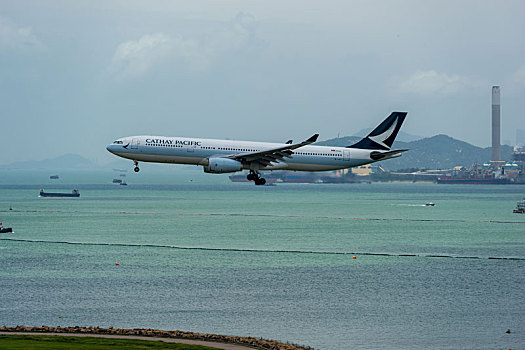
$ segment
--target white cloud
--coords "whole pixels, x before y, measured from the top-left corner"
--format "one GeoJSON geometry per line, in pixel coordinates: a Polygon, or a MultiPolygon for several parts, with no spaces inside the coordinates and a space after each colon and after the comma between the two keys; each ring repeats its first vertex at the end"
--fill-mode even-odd
{"type": "Polygon", "coordinates": [[[450,75],[445,73],[439,73],[433,70],[419,70],[407,78],[403,78],[395,77],[390,80],[389,84],[393,88],[401,92],[423,95],[435,94],[444,95],[454,94],[472,89],[484,88],[483,87],[488,85],[479,79],[455,74],[450,75]]]}
{"type": "Polygon", "coordinates": [[[139,76],[149,71],[152,67],[166,59],[169,55],[171,49],[170,38],[166,35],[162,33],[156,33],[149,35],[143,35],[140,39],[127,41],[118,46],[113,57],[113,68],[125,76],[139,76]]]}
{"type": "Polygon", "coordinates": [[[150,34],[144,35],[139,39],[127,41],[118,46],[113,57],[113,68],[123,76],[130,77],[136,77],[144,75],[156,67],[161,66],[168,62],[173,66],[183,66],[184,69],[189,69],[195,71],[204,70],[210,65],[210,60],[209,56],[197,42],[190,39],[185,39],[179,35],[171,37],[163,33],[150,34]]]}
{"type": "Polygon", "coordinates": [[[0,50],[13,50],[20,51],[38,49],[43,48],[43,45],[34,33],[31,27],[21,27],[8,18],[0,16],[0,50]]]}
{"type": "Polygon", "coordinates": [[[178,34],[170,35],[163,33],[147,34],[136,40],[130,40],[120,44],[117,48],[113,57],[112,69],[122,76],[135,77],[145,75],[156,67],[166,68],[163,64],[169,62],[171,69],[195,71],[203,71],[209,69],[217,58],[237,51],[253,41],[255,20],[253,16],[241,12],[234,19],[217,30],[212,31],[209,35],[199,41],[194,39],[186,38],[178,34]]]}

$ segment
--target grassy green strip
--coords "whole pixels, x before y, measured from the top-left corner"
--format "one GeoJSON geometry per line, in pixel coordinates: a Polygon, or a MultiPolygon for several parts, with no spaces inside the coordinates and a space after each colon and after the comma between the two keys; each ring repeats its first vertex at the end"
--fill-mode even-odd
{"type": "Polygon", "coordinates": [[[23,350],[36,349],[40,350],[44,349],[55,350],[61,349],[98,350],[131,349],[167,349],[190,350],[216,350],[217,348],[195,345],[178,344],[159,341],[154,341],[130,339],[124,339],[89,337],[59,336],[37,335],[0,335],[0,349],[19,350],[23,350]]]}

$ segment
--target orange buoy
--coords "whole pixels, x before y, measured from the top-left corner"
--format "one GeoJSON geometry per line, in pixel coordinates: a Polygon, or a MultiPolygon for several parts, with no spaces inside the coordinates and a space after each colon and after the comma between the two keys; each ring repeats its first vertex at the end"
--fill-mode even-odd
{"type": "Polygon", "coordinates": [[[356,256],[353,256],[353,259],[356,259],[356,256]]]}
{"type": "Polygon", "coordinates": [[[118,261],[117,263],[116,261],[115,265],[119,265],[118,261]]]}

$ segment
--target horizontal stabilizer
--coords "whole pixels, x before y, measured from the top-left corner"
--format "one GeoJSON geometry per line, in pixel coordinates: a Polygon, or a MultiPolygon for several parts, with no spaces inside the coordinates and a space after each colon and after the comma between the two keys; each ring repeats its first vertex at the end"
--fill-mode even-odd
{"type": "Polygon", "coordinates": [[[408,151],[408,149],[405,149],[401,150],[395,150],[386,152],[374,151],[370,153],[370,158],[377,161],[382,160],[394,158],[401,156],[401,153],[404,152],[408,151]]]}

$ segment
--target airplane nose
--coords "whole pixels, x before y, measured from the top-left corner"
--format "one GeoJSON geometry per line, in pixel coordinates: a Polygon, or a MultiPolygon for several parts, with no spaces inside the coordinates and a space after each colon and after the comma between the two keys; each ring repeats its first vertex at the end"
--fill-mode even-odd
{"type": "Polygon", "coordinates": [[[112,152],[110,153],[114,153],[113,150],[113,145],[109,144],[111,145],[109,145],[106,147],[107,151],[112,152]]]}

